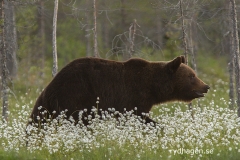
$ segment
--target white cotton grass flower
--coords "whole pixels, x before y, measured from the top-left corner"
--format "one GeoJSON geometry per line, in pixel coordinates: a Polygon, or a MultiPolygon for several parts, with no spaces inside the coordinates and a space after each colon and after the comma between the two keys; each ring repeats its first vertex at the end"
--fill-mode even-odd
{"type": "Polygon", "coordinates": [[[42,108],[42,106],[40,106],[39,105],[38,110],[41,110],[42,108]]]}
{"type": "MultiPolygon", "coordinates": [[[[90,152],[102,147],[106,147],[106,154],[112,155],[116,152],[114,148],[122,148],[127,150],[131,148],[138,151],[136,156],[143,158],[147,151],[160,156],[166,151],[171,158],[175,155],[169,153],[169,149],[171,150],[179,148],[196,148],[200,149],[207,148],[214,148],[214,154],[218,154],[216,147],[224,148],[226,152],[240,151],[236,146],[240,146],[240,138],[239,119],[233,111],[226,108],[215,107],[215,102],[210,105],[201,108],[195,107],[194,112],[194,119],[190,111],[182,109],[176,105],[170,109],[163,106],[159,107],[159,114],[153,118],[160,123],[155,127],[148,124],[143,124],[141,117],[133,114],[136,113],[136,108],[132,111],[125,111],[121,113],[112,108],[107,111],[100,111],[102,116],[86,114],[87,110],[79,111],[79,121],[74,121],[71,116],[67,121],[65,114],[67,111],[62,112],[56,119],[48,119],[46,123],[42,125],[40,121],[26,127],[26,123],[28,120],[29,110],[29,106],[18,106],[19,111],[18,116],[9,123],[0,122],[0,143],[3,149],[7,151],[13,150],[18,152],[21,147],[25,147],[27,142],[27,149],[31,152],[35,152],[41,150],[47,151],[51,154],[57,153],[66,154],[77,151],[82,152],[86,151],[90,152]],[[87,126],[83,125],[82,117],[91,122],[87,126]]],[[[143,116],[148,116],[153,117],[152,113],[148,114],[144,113],[143,116]]],[[[223,152],[219,153],[220,157],[223,152]]],[[[200,155],[204,158],[204,154],[200,155]]],[[[195,159],[197,156],[193,155],[195,159]]]]}
{"type": "Polygon", "coordinates": [[[97,99],[96,104],[98,105],[99,104],[99,100],[100,100],[98,96],[97,99]]]}

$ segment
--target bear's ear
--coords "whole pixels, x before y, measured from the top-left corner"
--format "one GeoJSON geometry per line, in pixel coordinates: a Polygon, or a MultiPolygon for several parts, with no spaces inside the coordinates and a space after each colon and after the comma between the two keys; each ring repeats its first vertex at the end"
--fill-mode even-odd
{"type": "Polygon", "coordinates": [[[185,56],[181,55],[183,56],[180,56],[182,60],[182,63],[186,64],[186,60],[185,56]]]}
{"type": "Polygon", "coordinates": [[[183,58],[181,57],[183,56],[178,56],[180,57],[177,57],[171,61],[167,63],[167,66],[171,73],[172,71],[172,73],[177,72],[175,71],[179,68],[180,64],[184,61],[182,59],[184,59],[185,60],[184,56],[183,58]]]}

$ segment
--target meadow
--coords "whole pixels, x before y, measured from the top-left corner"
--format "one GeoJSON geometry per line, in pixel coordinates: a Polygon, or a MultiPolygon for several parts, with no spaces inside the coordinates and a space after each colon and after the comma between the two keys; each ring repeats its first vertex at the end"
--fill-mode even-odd
{"type": "MultiPolygon", "coordinates": [[[[17,92],[10,97],[10,105],[9,120],[7,123],[0,121],[0,160],[11,159],[52,160],[56,159],[83,160],[95,159],[100,160],[104,159],[111,160],[111,159],[118,160],[124,159],[133,160],[139,159],[140,160],[177,159],[239,159],[240,151],[240,118],[237,117],[236,110],[229,110],[227,73],[220,63],[215,63],[214,58],[210,59],[203,61],[199,64],[201,68],[210,68],[206,65],[211,63],[211,68],[217,68],[217,70],[211,69],[198,71],[199,77],[211,86],[211,90],[205,97],[198,100],[194,100],[192,110],[188,110],[188,104],[178,102],[163,104],[154,107],[149,115],[156,121],[160,123],[155,127],[141,122],[143,121],[131,113],[135,111],[122,113],[118,121],[115,117],[116,111],[112,108],[105,112],[103,118],[96,117],[93,120],[91,116],[86,117],[90,122],[89,126],[83,126],[80,120],[76,125],[73,120],[68,121],[64,119],[64,113],[59,118],[59,120],[49,120],[47,124],[40,128],[38,124],[27,128],[27,133],[32,133],[26,136],[26,126],[31,110],[40,91],[35,88],[29,89],[25,93],[17,92]]],[[[96,108],[98,103],[101,103],[101,98],[98,102],[96,99],[96,108]]],[[[81,111],[79,116],[83,115],[85,111],[81,111]]]]}

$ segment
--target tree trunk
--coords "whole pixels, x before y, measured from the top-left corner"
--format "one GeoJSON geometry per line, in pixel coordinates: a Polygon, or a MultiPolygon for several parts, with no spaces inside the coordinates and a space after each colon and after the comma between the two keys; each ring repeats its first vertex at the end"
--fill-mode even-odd
{"type": "Polygon", "coordinates": [[[183,11],[182,0],[180,0],[180,12],[182,19],[182,38],[184,50],[184,55],[186,59],[186,64],[188,64],[188,54],[187,49],[186,34],[186,27],[184,21],[184,16],[183,11]]]}
{"type": "MultiPolygon", "coordinates": [[[[91,48],[92,44],[91,33],[87,33],[87,35],[85,36],[87,40],[86,43],[86,57],[91,57],[92,55],[92,46],[91,48]]],[[[87,23],[87,27],[86,31],[88,32],[92,29],[88,26],[90,26],[92,18],[91,17],[92,13],[90,9],[90,12],[87,8],[86,13],[86,15],[85,13],[87,23]]],[[[92,4],[91,5],[90,1],[85,2],[87,3],[87,6],[91,6],[92,4]]]]}
{"type": "Polygon", "coordinates": [[[13,2],[5,0],[4,1],[5,6],[4,9],[5,20],[4,25],[5,37],[6,55],[7,59],[6,62],[7,69],[9,73],[9,78],[15,78],[17,75],[17,60],[16,56],[17,48],[17,38],[16,33],[15,18],[13,2]]]}
{"type": "Polygon", "coordinates": [[[94,57],[99,57],[98,49],[97,38],[97,11],[96,4],[96,0],[93,0],[93,12],[94,26],[94,57]]]}
{"type": "Polygon", "coordinates": [[[237,20],[236,7],[235,0],[230,0],[232,8],[232,16],[233,38],[233,48],[235,64],[235,73],[236,89],[237,101],[238,111],[238,115],[240,118],[240,72],[239,55],[239,40],[238,33],[237,20]]]}
{"type": "Polygon", "coordinates": [[[57,21],[58,5],[58,0],[55,0],[54,4],[54,8],[53,23],[53,66],[52,75],[53,77],[57,74],[58,70],[58,66],[57,51],[57,42],[56,37],[57,25],[57,21]]]}
{"type": "Polygon", "coordinates": [[[133,22],[130,26],[129,29],[129,36],[128,40],[129,42],[129,46],[127,50],[128,54],[127,55],[127,59],[130,59],[131,58],[133,53],[134,53],[134,44],[136,31],[137,25],[138,27],[137,21],[135,18],[133,22]]]}
{"type": "MultiPolygon", "coordinates": [[[[1,73],[5,71],[1,70],[4,68],[3,65],[6,65],[6,69],[5,73],[7,74],[6,81],[6,82],[7,86],[3,87],[4,85],[2,84],[0,88],[5,93],[1,95],[5,102],[3,103],[7,104],[8,107],[8,88],[12,81],[10,80],[13,79],[17,76],[17,60],[16,56],[17,48],[17,41],[16,30],[15,19],[14,6],[12,1],[3,0],[4,5],[4,18],[3,24],[4,22],[4,30],[3,34],[4,42],[4,51],[6,56],[6,60],[2,54],[0,59],[5,61],[6,64],[2,63],[1,64],[0,71],[1,73]]],[[[7,112],[7,108],[6,107],[6,111],[3,111],[3,115],[5,114],[4,112],[7,112]]],[[[2,77],[1,76],[1,80],[5,81],[2,77]]]]}
{"type": "MultiPolygon", "coordinates": [[[[233,101],[235,100],[234,95],[234,58],[233,60],[234,56],[232,55],[230,55],[230,59],[228,64],[229,78],[229,109],[234,109],[235,102],[233,101]]],[[[229,53],[231,54],[234,52],[232,51],[229,53]]]]}
{"type": "Polygon", "coordinates": [[[5,36],[5,32],[4,28],[5,24],[4,4],[4,0],[1,0],[0,3],[1,4],[0,9],[1,28],[0,39],[0,45],[1,59],[2,71],[1,75],[2,81],[2,117],[4,121],[8,121],[8,88],[7,83],[8,77],[8,73],[6,63],[7,59],[6,55],[5,36]]]}

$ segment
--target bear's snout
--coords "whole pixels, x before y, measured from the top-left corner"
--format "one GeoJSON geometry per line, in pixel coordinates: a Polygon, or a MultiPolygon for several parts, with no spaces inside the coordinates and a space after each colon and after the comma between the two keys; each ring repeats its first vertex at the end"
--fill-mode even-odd
{"type": "Polygon", "coordinates": [[[206,90],[208,91],[210,88],[210,86],[206,85],[206,90]]]}
{"type": "Polygon", "coordinates": [[[205,84],[204,90],[206,90],[202,93],[207,93],[210,88],[210,86],[206,85],[205,84]]]}
{"type": "Polygon", "coordinates": [[[210,88],[209,84],[208,86],[206,83],[203,87],[201,92],[203,93],[207,93],[210,88]]]}

